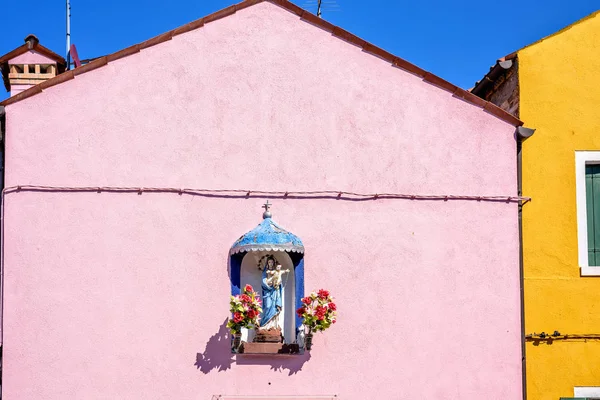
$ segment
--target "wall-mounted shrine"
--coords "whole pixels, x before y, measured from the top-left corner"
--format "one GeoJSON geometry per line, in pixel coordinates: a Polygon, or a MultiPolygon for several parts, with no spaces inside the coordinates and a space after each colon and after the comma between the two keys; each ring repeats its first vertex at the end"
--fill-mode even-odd
{"type": "Polygon", "coordinates": [[[243,325],[245,321],[253,321],[245,327],[234,329],[232,348],[234,352],[250,354],[290,354],[303,352],[304,346],[304,335],[303,318],[295,312],[303,306],[302,300],[304,296],[304,247],[300,238],[282,228],[273,221],[268,201],[264,206],[263,221],[255,228],[240,237],[231,248],[229,261],[232,302],[232,319],[230,323],[235,327],[236,321],[243,325]]]}

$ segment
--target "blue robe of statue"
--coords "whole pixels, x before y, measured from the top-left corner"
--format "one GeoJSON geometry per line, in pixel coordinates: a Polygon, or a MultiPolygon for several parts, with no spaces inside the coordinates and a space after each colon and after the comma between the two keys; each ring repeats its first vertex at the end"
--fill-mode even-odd
{"type": "Polygon", "coordinates": [[[267,267],[265,266],[262,276],[262,281],[261,285],[262,289],[262,304],[263,312],[260,323],[261,327],[263,327],[269,323],[274,317],[278,315],[282,308],[282,285],[277,289],[267,284],[267,267]]]}

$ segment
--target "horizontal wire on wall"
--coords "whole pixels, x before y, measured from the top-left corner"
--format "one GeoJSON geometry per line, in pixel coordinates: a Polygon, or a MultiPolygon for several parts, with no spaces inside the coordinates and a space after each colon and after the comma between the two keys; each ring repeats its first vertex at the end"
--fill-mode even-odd
{"type": "Polygon", "coordinates": [[[449,201],[454,200],[517,203],[524,204],[532,200],[528,197],[518,196],[502,196],[498,195],[492,196],[462,195],[428,195],[393,193],[362,193],[343,191],[326,190],[306,191],[273,191],[238,189],[199,189],[164,187],[140,187],[90,186],[73,187],[63,186],[16,185],[4,188],[3,195],[22,191],[37,192],[95,192],[100,193],[104,192],[117,193],[136,193],[140,195],[144,193],[173,193],[181,195],[192,195],[210,197],[235,198],[248,198],[252,197],[261,198],[323,199],[333,199],[357,201],[384,199],[424,200],[439,201],[449,201]]]}
{"type": "Polygon", "coordinates": [[[547,333],[545,332],[529,334],[525,335],[526,341],[542,341],[565,340],[589,340],[591,339],[600,340],[600,334],[590,333],[582,333],[562,334],[557,331],[552,332],[554,333],[547,333]]]}

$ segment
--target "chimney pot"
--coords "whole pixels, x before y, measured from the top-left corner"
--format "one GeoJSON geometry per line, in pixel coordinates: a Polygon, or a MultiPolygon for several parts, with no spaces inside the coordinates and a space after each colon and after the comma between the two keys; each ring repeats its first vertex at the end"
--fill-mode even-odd
{"type": "Polygon", "coordinates": [[[25,41],[28,45],[29,50],[31,50],[39,43],[39,39],[33,34],[29,34],[25,39],[25,41]]]}

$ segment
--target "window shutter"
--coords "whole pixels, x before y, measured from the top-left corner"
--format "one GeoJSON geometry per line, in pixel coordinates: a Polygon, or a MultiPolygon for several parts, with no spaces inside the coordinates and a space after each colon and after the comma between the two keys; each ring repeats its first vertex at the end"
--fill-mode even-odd
{"type": "Polygon", "coordinates": [[[588,242],[588,266],[600,266],[600,165],[586,165],[586,202],[587,220],[588,242]]]}

